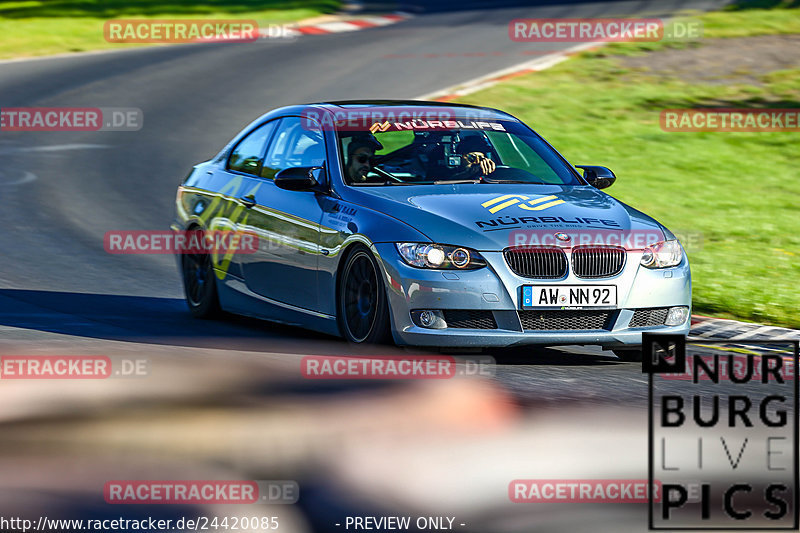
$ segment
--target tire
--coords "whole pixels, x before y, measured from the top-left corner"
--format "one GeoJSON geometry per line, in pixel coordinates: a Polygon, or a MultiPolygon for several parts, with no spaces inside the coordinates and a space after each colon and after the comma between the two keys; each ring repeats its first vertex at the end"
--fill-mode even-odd
{"type": "Polygon", "coordinates": [[[637,349],[612,349],[613,352],[620,360],[628,362],[641,362],[643,357],[641,346],[637,349]]]}
{"type": "Polygon", "coordinates": [[[366,247],[356,246],[347,256],[338,281],[337,300],[337,318],[342,336],[349,342],[359,344],[380,344],[390,341],[389,316],[386,292],[378,264],[373,255],[366,247]]]}
{"type": "Polygon", "coordinates": [[[215,276],[213,269],[210,255],[205,253],[183,254],[181,260],[183,281],[185,298],[191,314],[196,318],[204,319],[215,318],[221,314],[221,308],[219,302],[215,276]]]}

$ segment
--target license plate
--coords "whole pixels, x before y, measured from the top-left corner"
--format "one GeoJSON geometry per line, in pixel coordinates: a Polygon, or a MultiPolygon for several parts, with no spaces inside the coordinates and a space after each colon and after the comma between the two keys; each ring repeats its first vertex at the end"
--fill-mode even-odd
{"type": "Polygon", "coordinates": [[[613,285],[526,285],[522,287],[521,308],[554,307],[613,307],[617,305],[617,287],[613,285]]]}

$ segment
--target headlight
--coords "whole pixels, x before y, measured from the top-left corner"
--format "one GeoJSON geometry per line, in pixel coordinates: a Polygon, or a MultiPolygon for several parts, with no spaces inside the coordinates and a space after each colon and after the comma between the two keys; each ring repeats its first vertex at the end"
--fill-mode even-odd
{"type": "Polygon", "coordinates": [[[641,260],[641,265],[650,268],[663,268],[676,266],[682,261],[683,255],[683,251],[680,243],[676,240],[669,240],[655,243],[645,248],[641,260]]]}
{"type": "Polygon", "coordinates": [[[420,243],[397,243],[396,247],[400,255],[408,265],[420,268],[445,269],[459,269],[463,270],[480,268],[486,266],[486,262],[478,252],[467,248],[447,245],[420,243]]]}

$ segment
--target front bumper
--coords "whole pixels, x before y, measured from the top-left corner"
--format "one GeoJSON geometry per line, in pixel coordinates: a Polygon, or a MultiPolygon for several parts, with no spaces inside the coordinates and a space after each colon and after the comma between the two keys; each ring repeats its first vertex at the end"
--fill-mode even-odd
{"type": "Polygon", "coordinates": [[[641,344],[643,332],[689,334],[690,320],[679,326],[628,327],[636,309],[684,306],[691,308],[691,275],[686,257],[677,267],[663,269],[647,269],[639,265],[640,254],[632,251],[621,274],[608,278],[588,280],[575,277],[571,270],[565,278],[557,280],[534,280],[518,276],[509,269],[501,252],[480,252],[488,263],[487,267],[471,271],[431,270],[410,267],[403,262],[392,243],[378,243],[372,247],[383,268],[391,319],[393,336],[398,344],[447,347],[504,347],[528,344],[551,345],[584,344],[613,348],[641,344]],[[608,309],[608,319],[602,328],[592,329],[552,329],[546,330],[524,329],[520,314],[521,286],[527,284],[567,285],[586,284],[612,284],[617,286],[618,304],[615,309],[608,309]],[[420,309],[490,311],[496,325],[496,329],[476,329],[464,328],[428,329],[415,324],[411,317],[411,311],[420,309]]]}

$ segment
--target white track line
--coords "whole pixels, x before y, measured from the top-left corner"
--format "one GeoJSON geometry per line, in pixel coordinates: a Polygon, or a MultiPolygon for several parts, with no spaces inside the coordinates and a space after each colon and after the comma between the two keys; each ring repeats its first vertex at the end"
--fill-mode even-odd
{"type": "Polygon", "coordinates": [[[770,338],[769,341],[796,341],[800,340],[800,331],[792,331],[789,333],[787,333],[770,338]]]}
{"type": "Polygon", "coordinates": [[[417,97],[418,100],[430,100],[440,97],[453,95],[462,96],[493,85],[498,82],[500,78],[523,71],[540,71],[551,67],[569,58],[569,56],[577,52],[606,44],[605,42],[598,42],[582,43],[558,52],[551,53],[535,59],[517,64],[467,81],[453,86],[417,97]]]}
{"type": "Polygon", "coordinates": [[[735,321],[719,321],[722,322],[726,322],[718,328],[713,328],[713,322],[712,325],[712,329],[706,332],[699,334],[697,337],[706,338],[724,331],[726,331],[740,327],[740,323],[735,321]]]}
{"type": "Polygon", "coordinates": [[[37,176],[31,172],[24,171],[22,177],[15,180],[10,181],[6,182],[0,181],[0,186],[14,186],[23,184],[31,182],[36,180],[37,176]]]}
{"type": "Polygon", "coordinates": [[[333,22],[329,22],[311,25],[309,26],[333,33],[352,31],[356,31],[362,29],[361,26],[356,25],[349,22],[341,21],[337,21],[333,22]]]}
{"type": "Polygon", "coordinates": [[[774,330],[781,330],[781,328],[777,328],[772,326],[760,326],[762,327],[757,327],[751,331],[738,335],[733,338],[740,339],[750,339],[755,336],[763,334],[767,331],[774,330]]]}
{"type": "Polygon", "coordinates": [[[26,153],[31,152],[54,152],[76,150],[109,148],[111,145],[97,144],[76,144],[49,145],[41,146],[23,146],[0,148],[0,154],[26,153]]]}
{"type": "MultiPolygon", "coordinates": [[[[392,24],[401,21],[390,18],[378,16],[368,17],[359,20],[361,20],[373,24],[377,26],[383,26],[392,24]]],[[[408,17],[411,16],[406,13],[397,12],[396,14],[403,16],[408,17]]]]}

